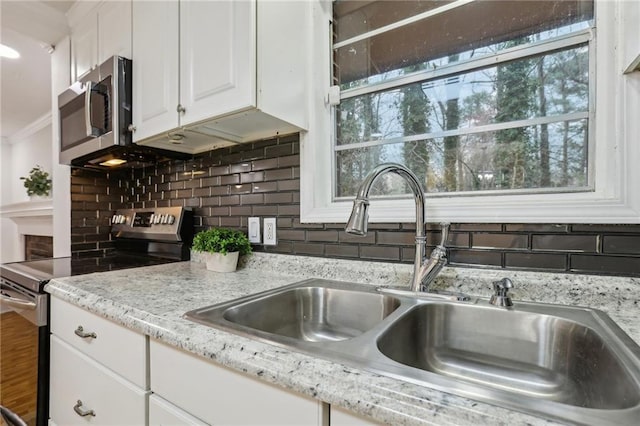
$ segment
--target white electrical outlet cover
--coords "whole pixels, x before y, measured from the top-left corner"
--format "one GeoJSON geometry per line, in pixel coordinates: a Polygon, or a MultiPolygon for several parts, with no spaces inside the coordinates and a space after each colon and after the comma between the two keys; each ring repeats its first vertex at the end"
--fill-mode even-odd
{"type": "Polygon", "coordinates": [[[263,241],[263,245],[277,245],[276,230],[276,218],[264,218],[263,241]]]}

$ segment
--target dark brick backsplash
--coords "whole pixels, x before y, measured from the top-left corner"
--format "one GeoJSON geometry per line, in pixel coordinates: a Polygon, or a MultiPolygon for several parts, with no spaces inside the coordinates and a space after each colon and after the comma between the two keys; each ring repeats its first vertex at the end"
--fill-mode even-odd
{"type": "MultiPolygon", "coordinates": [[[[204,153],[189,161],[175,160],[140,169],[128,169],[107,173],[74,168],[71,175],[72,225],[72,251],[75,256],[89,256],[113,249],[109,234],[109,220],[114,210],[120,208],[152,208],[158,206],[184,206],[193,208],[196,231],[213,226],[222,226],[246,230],[248,216],[277,217],[278,241],[276,246],[255,246],[256,251],[353,259],[413,263],[415,223],[369,224],[369,234],[362,238],[344,233],[344,224],[303,224],[299,219],[300,178],[298,134],[282,137],[204,153]]],[[[590,224],[490,224],[459,223],[451,225],[447,243],[450,266],[464,266],[640,276],[640,225],[590,224]]],[[[428,223],[427,228],[428,253],[441,240],[439,225],[428,223]]]]}

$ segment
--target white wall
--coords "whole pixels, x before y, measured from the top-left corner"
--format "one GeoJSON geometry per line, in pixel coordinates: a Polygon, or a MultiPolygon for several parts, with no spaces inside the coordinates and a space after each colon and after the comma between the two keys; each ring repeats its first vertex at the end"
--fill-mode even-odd
{"type": "Polygon", "coordinates": [[[50,115],[39,119],[34,128],[34,133],[24,134],[18,138],[12,137],[9,142],[10,146],[9,151],[7,156],[2,158],[2,203],[3,205],[26,201],[30,200],[29,199],[20,176],[27,176],[30,170],[37,165],[40,165],[43,169],[51,174],[52,164],[51,131],[50,115]]]}
{"type": "Polygon", "coordinates": [[[4,137],[0,143],[0,205],[4,205],[9,203],[12,197],[11,190],[5,190],[5,182],[8,182],[11,175],[11,169],[12,145],[4,137]]]}
{"type": "MultiPolygon", "coordinates": [[[[19,203],[27,203],[29,199],[20,176],[27,176],[30,170],[37,165],[51,174],[52,165],[51,130],[50,116],[48,114],[36,121],[2,144],[1,169],[2,167],[0,189],[2,194],[0,210],[5,211],[7,207],[19,203]]],[[[15,222],[13,218],[3,216],[0,220],[0,263],[24,260],[24,237],[15,222]]],[[[40,232],[46,228],[50,228],[50,218],[39,218],[31,218],[31,228],[40,232]]],[[[47,230],[37,235],[47,235],[47,230]]]]}
{"type": "Polygon", "coordinates": [[[68,36],[57,44],[51,59],[51,77],[52,89],[51,96],[52,112],[39,119],[8,140],[3,140],[0,146],[0,212],[6,212],[16,208],[27,211],[26,216],[18,218],[5,214],[0,219],[0,263],[24,260],[24,233],[39,235],[53,235],[54,257],[70,256],[70,231],[71,225],[70,210],[70,167],[58,165],[58,149],[59,145],[58,128],[57,96],[70,85],[70,42],[68,36]],[[49,210],[48,216],[31,216],[32,212],[28,212],[30,207],[35,205],[30,202],[20,177],[26,176],[31,168],[38,164],[50,174],[53,181],[52,191],[53,219],[49,210]]]}
{"type": "Polygon", "coordinates": [[[52,95],[51,156],[53,183],[53,240],[55,257],[70,256],[71,232],[70,167],[58,164],[59,138],[59,129],[57,103],[57,96],[70,86],[70,39],[67,37],[56,44],[56,48],[51,57],[52,95]]]}
{"type": "Polygon", "coordinates": [[[0,263],[10,262],[23,260],[24,254],[23,242],[25,238],[19,236],[17,226],[15,222],[9,218],[0,218],[0,263]]]}

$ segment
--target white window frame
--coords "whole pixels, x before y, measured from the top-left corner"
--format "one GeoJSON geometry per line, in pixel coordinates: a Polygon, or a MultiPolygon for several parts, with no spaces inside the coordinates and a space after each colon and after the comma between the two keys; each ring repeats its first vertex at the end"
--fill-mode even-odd
{"type": "MultiPolygon", "coordinates": [[[[428,222],[487,223],[640,223],[640,72],[623,73],[640,52],[640,2],[620,0],[595,0],[596,39],[590,48],[591,55],[595,55],[595,65],[591,67],[592,92],[595,98],[594,118],[590,122],[592,137],[595,144],[590,165],[593,178],[593,191],[581,192],[498,195],[487,194],[463,196],[427,196],[426,218],[428,222]]],[[[313,33],[310,39],[311,80],[313,84],[309,94],[310,123],[308,131],[301,134],[301,189],[300,214],[302,223],[345,223],[353,206],[351,201],[336,201],[332,200],[333,146],[334,130],[332,112],[328,94],[331,83],[331,52],[329,23],[332,18],[332,3],[327,0],[319,0],[315,6],[313,33]]],[[[415,207],[412,199],[382,199],[371,201],[370,222],[415,222],[415,207]]]]}

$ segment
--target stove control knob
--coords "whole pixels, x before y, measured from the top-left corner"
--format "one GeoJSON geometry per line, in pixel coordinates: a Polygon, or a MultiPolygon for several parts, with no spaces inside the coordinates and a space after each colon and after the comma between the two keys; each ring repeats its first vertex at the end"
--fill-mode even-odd
{"type": "Polygon", "coordinates": [[[170,226],[171,225],[175,222],[175,216],[173,215],[166,215],[168,216],[167,218],[167,222],[170,226]]]}
{"type": "Polygon", "coordinates": [[[168,220],[168,215],[164,214],[166,215],[162,215],[162,218],[161,223],[163,224],[167,224],[168,220]]]}
{"type": "Polygon", "coordinates": [[[149,218],[149,223],[150,225],[154,223],[155,215],[156,214],[151,214],[149,218]]]}
{"type": "Polygon", "coordinates": [[[121,224],[125,224],[126,222],[126,216],[124,215],[120,215],[120,218],[119,223],[121,224]]]}
{"type": "Polygon", "coordinates": [[[161,220],[161,215],[158,214],[156,215],[155,216],[154,224],[159,224],[161,220]]]}
{"type": "Polygon", "coordinates": [[[111,224],[114,225],[112,224],[117,224],[118,216],[114,214],[111,219],[111,224]]]}

